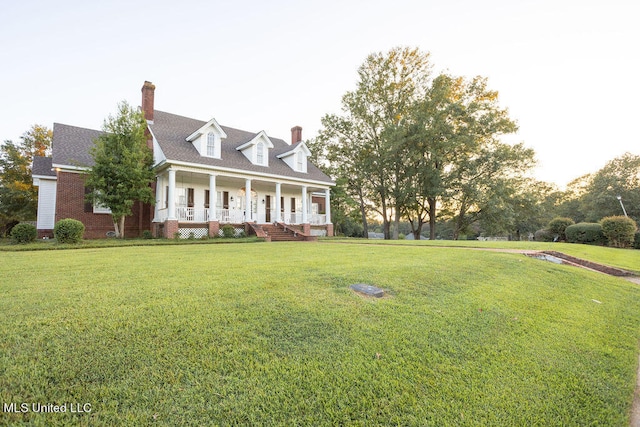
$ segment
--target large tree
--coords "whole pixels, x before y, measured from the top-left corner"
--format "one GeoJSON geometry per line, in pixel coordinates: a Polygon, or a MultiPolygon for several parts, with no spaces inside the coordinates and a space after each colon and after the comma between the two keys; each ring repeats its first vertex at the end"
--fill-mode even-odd
{"type": "Polygon", "coordinates": [[[127,215],[131,215],[134,202],[154,203],[154,195],[150,185],[154,178],[152,153],[147,146],[145,132],[147,124],[142,113],[123,101],[118,106],[118,114],[105,120],[103,127],[104,132],[96,141],[91,153],[94,160],[94,165],[87,176],[86,185],[93,191],[86,197],[93,202],[108,207],[111,211],[117,237],[123,238],[125,219],[127,215]]]}
{"type": "Polygon", "coordinates": [[[37,190],[33,184],[31,168],[34,156],[46,156],[50,150],[52,139],[52,131],[43,125],[34,125],[20,137],[20,142],[5,141],[0,148],[0,226],[3,230],[7,224],[23,220],[35,220],[37,211],[37,190]]]}
{"type": "Polygon", "coordinates": [[[413,104],[423,96],[428,86],[430,71],[429,54],[411,48],[395,48],[386,53],[370,54],[358,70],[359,79],[355,90],[347,92],[342,99],[342,115],[327,115],[322,119],[323,128],[317,140],[328,146],[328,158],[336,168],[336,178],[343,177],[347,180],[351,193],[359,203],[363,222],[366,223],[367,210],[372,209],[382,218],[385,239],[391,238],[391,221],[399,222],[400,216],[399,204],[406,175],[402,169],[402,132],[398,130],[409,115],[413,104]]]}
{"type": "Polygon", "coordinates": [[[636,221],[640,221],[640,155],[626,153],[606,163],[603,168],[591,175],[589,182],[582,200],[582,205],[588,221],[598,221],[604,217],[622,215],[623,211],[618,198],[620,197],[628,215],[636,221]]]}
{"type": "Polygon", "coordinates": [[[509,118],[507,110],[498,106],[498,93],[488,89],[487,80],[481,77],[469,79],[443,74],[436,77],[424,97],[414,108],[414,117],[410,126],[407,151],[411,170],[410,176],[413,187],[406,195],[411,197],[405,201],[406,214],[411,221],[417,217],[417,226],[413,233],[418,235],[425,216],[429,217],[431,239],[435,238],[435,227],[438,203],[445,203],[457,212],[455,236],[480,218],[478,213],[483,209],[495,208],[498,204],[497,198],[505,199],[505,191],[510,187],[505,180],[515,177],[515,171],[528,169],[533,160],[533,152],[520,145],[512,146],[499,142],[499,136],[517,131],[515,123],[509,118]],[[483,200],[485,207],[478,206],[483,200]]]}

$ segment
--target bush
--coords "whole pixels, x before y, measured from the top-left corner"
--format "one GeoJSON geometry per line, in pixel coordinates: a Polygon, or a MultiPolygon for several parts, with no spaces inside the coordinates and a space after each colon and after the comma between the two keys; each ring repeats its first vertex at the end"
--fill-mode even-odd
{"type": "Polygon", "coordinates": [[[145,239],[152,239],[153,237],[153,236],[150,230],[143,230],[142,234],[142,238],[145,239]]]}
{"type": "Polygon", "coordinates": [[[636,232],[634,238],[633,248],[636,249],[640,249],[640,232],[636,232]]]}
{"type": "Polygon", "coordinates": [[[36,240],[37,236],[37,230],[34,225],[25,223],[21,223],[14,226],[11,231],[10,235],[13,242],[19,244],[32,242],[36,240]]]}
{"type": "Polygon", "coordinates": [[[557,236],[557,240],[566,241],[566,236],[565,231],[566,227],[574,224],[574,221],[572,219],[564,217],[557,217],[550,221],[548,225],[548,230],[554,237],[557,236]]]}
{"type": "Polygon", "coordinates": [[[79,243],[83,238],[85,227],[83,223],[77,220],[73,219],[62,219],[55,224],[54,229],[54,235],[56,239],[59,243],[79,243]]]}
{"type": "Polygon", "coordinates": [[[603,233],[607,238],[610,246],[618,247],[620,248],[629,247],[634,241],[634,236],[637,230],[636,222],[626,216],[613,216],[604,218],[600,222],[603,233]]]}
{"type": "Polygon", "coordinates": [[[580,223],[568,226],[567,226],[565,230],[567,241],[571,243],[591,244],[604,245],[606,242],[606,238],[602,231],[602,226],[598,223],[580,223]]]}
{"type": "Polygon", "coordinates": [[[534,234],[534,240],[536,241],[551,242],[554,240],[554,235],[547,229],[540,229],[542,230],[537,230],[534,234]]]}
{"type": "Polygon", "coordinates": [[[222,227],[222,231],[223,237],[227,238],[231,238],[235,237],[235,228],[232,226],[228,224],[222,227]]]}

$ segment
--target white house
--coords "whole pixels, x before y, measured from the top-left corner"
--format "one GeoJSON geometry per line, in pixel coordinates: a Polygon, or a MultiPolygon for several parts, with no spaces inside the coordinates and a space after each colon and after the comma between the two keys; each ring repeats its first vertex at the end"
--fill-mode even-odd
{"type": "MultiPolygon", "coordinates": [[[[335,183],[307,159],[311,153],[301,137],[301,127],[292,128],[291,143],[268,136],[264,131],[252,132],[222,126],[213,118],[205,121],[154,110],[155,85],[145,82],[142,88],[142,109],[148,124],[148,147],[153,150],[156,175],[155,189],[156,201],[154,206],[136,205],[132,216],[126,220],[126,235],[138,235],[147,229],[159,236],[173,237],[177,233],[183,237],[190,236],[217,235],[224,224],[231,224],[250,233],[267,235],[275,233],[274,223],[282,230],[301,237],[333,234],[330,210],[330,189],[335,183]]],[[[84,203],[83,173],[94,164],[89,151],[100,132],[61,124],[54,124],[52,158],[34,160],[34,177],[40,185],[39,196],[38,227],[42,236],[48,233],[56,220],[69,217],[78,219],[85,223],[88,237],[102,237],[113,228],[108,209],[84,203]]]]}

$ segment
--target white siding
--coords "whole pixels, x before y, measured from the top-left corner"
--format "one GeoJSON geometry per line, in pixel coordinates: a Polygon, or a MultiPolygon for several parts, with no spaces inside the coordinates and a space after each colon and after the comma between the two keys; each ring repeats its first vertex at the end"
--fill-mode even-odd
{"type": "Polygon", "coordinates": [[[39,182],[38,201],[37,222],[37,229],[53,229],[55,224],[56,194],[56,180],[40,179],[39,182]]]}

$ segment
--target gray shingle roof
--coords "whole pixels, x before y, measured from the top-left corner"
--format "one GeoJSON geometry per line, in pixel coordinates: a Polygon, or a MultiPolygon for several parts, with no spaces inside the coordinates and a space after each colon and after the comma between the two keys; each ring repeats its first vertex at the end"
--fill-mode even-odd
{"type": "Polygon", "coordinates": [[[259,132],[249,132],[220,125],[228,137],[222,140],[221,147],[221,159],[202,157],[192,143],[185,141],[187,137],[207,123],[207,121],[202,121],[154,110],[154,122],[150,127],[168,161],[178,161],[257,172],[267,173],[275,175],[305,179],[329,183],[334,182],[314,165],[309,162],[307,166],[307,173],[298,172],[290,168],[282,159],[277,159],[278,155],[291,150],[292,146],[287,144],[283,139],[269,137],[275,147],[269,150],[269,166],[254,165],[236,148],[254,138],[259,132]]]}
{"type": "Polygon", "coordinates": [[[33,160],[32,171],[32,175],[43,176],[49,176],[56,177],[56,173],[52,168],[52,158],[50,157],[34,156],[33,160]]]}
{"type": "MultiPolygon", "coordinates": [[[[254,138],[258,133],[249,132],[228,127],[220,126],[228,136],[221,142],[221,159],[202,157],[192,143],[186,141],[187,137],[207,123],[203,121],[154,110],[154,122],[149,126],[157,140],[168,163],[175,161],[235,169],[301,179],[317,181],[332,184],[333,180],[308,161],[307,173],[297,172],[290,168],[282,159],[276,157],[292,149],[283,139],[269,137],[275,147],[269,150],[269,167],[259,166],[253,164],[236,148],[254,138]]],[[[95,140],[103,132],[94,130],[54,123],[52,150],[53,154],[53,164],[87,167],[93,166],[93,160],[90,154],[90,149],[93,145],[95,140]]]]}
{"type": "Polygon", "coordinates": [[[103,133],[100,131],[54,123],[52,147],[52,159],[54,164],[83,167],[88,167],[93,166],[94,162],[89,149],[94,146],[94,141],[103,133]]]}

